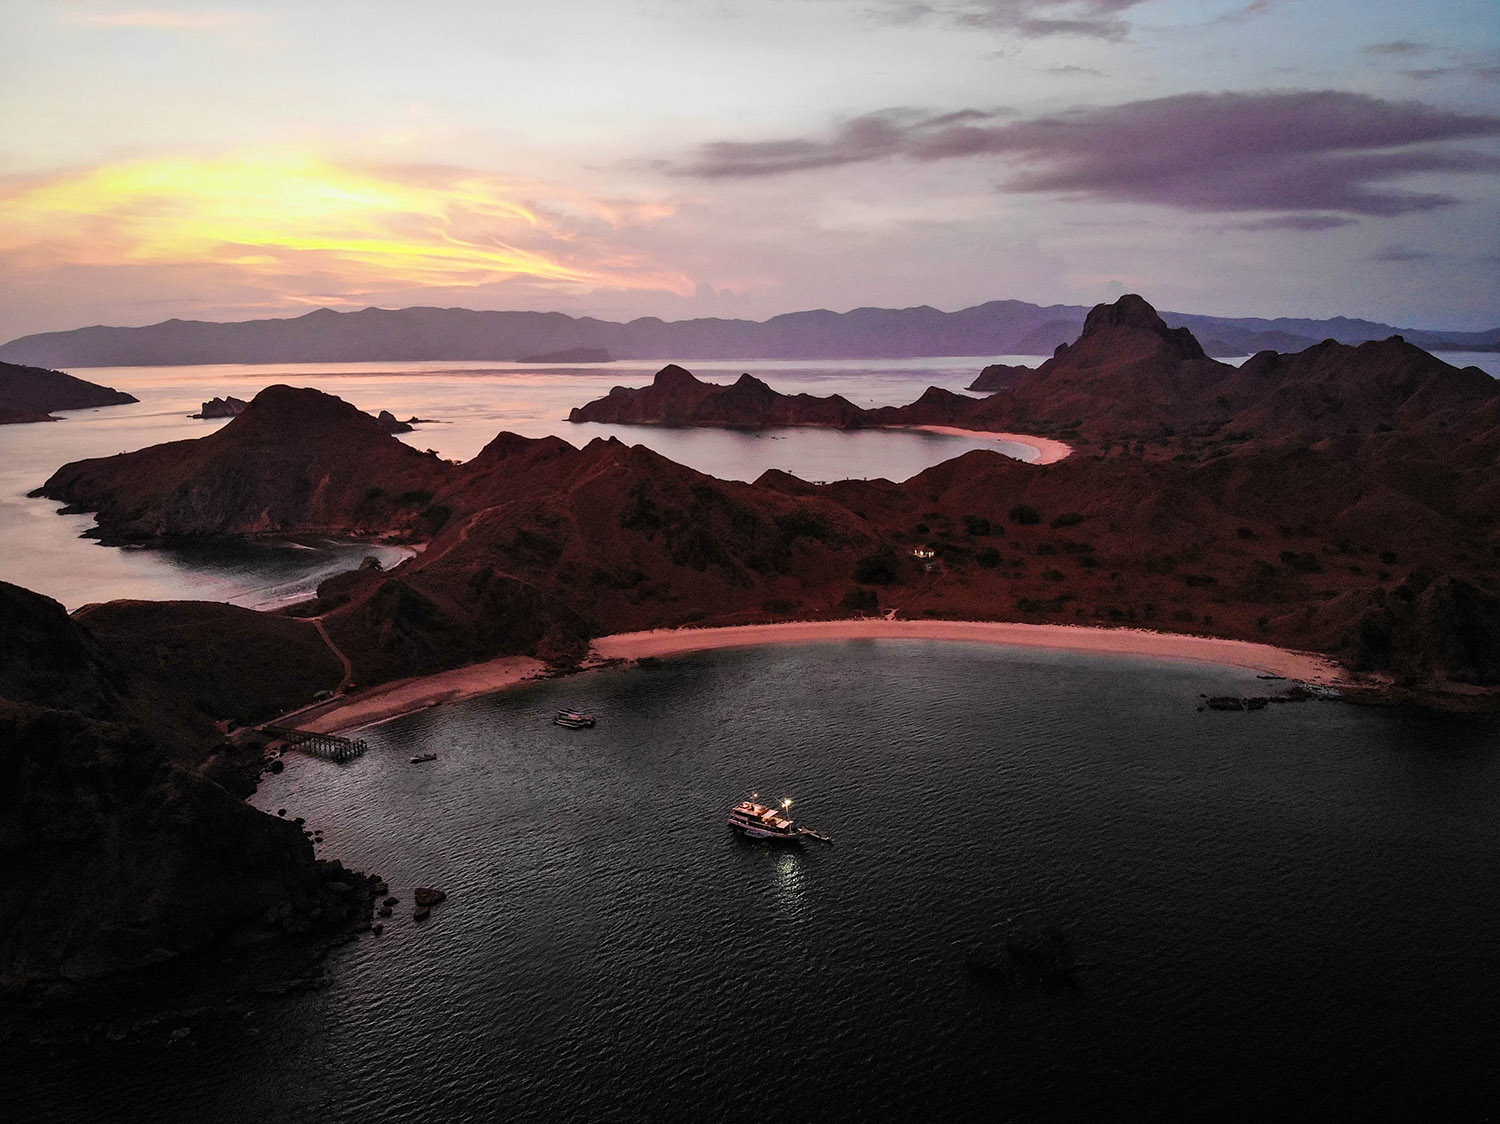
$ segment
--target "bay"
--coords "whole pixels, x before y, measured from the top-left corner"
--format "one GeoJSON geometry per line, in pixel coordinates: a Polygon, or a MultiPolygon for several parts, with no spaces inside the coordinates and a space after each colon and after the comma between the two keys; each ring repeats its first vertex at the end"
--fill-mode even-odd
{"type": "Polygon", "coordinates": [[[931,642],[873,641],[703,653],[650,669],[604,671],[430,710],[363,731],[371,752],[346,767],[297,755],[254,799],[325,832],[325,852],[387,877],[401,902],[387,930],[334,953],[331,988],[278,1002],[241,1026],[195,1030],[190,1045],[167,1045],[168,1026],[137,1040],[16,1057],[33,1075],[16,1110],[27,1120],[156,1119],[387,1121],[886,1120],[1477,1118],[1492,1103],[1500,937],[1492,916],[1500,879],[1500,732],[1492,722],[1312,702],[1230,714],[1200,710],[1200,694],[1265,692],[1250,672],[1192,664],[931,642]],[[734,837],[724,812],[749,791],[796,797],[793,813],[837,842],[778,850],[734,837]],[[1055,928],[1077,959],[1072,988],[1005,983],[1009,945],[1035,949],[1055,928]],[[414,885],[439,885],[450,897],[419,925],[409,915],[414,885]],[[569,732],[548,721],[564,705],[597,712],[598,728],[569,732]]]}

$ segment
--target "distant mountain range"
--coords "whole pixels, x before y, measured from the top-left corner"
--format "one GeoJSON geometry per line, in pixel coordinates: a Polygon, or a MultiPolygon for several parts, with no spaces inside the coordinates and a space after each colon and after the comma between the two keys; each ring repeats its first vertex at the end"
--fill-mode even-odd
{"type": "MultiPolygon", "coordinates": [[[[927,306],[904,309],[861,308],[845,313],[817,310],[781,315],[762,322],[708,318],[669,322],[651,317],[620,323],[559,313],[480,311],[421,307],[341,313],[326,308],[295,318],[223,323],[175,320],[138,328],[98,326],[25,336],[0,346],[0,359],[16,363],[70,368],[104,366],[373,361],[534,361],[537,356],[585,354],[623,359],[821,359],[953,356],[1046,355],[1081,333],[1089,308],[1064,305],[1040,306],[1022,301],[994,301],[949,314],[927,306]]],[[[1190,328],[1210,356],[1246,355],[1265,350],[1298,351],[1326,339],[1353,344],[1400,335],[1426,350],[1500,350],[1500,328],[1468,333],[1413,330],[1357,319],[1227,318],[1167,312],[1162,315],[1168,326],[1190,328]]]]}

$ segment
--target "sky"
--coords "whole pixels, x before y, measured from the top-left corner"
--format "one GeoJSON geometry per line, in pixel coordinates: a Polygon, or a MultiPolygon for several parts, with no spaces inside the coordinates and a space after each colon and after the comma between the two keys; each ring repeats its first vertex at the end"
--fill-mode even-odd
{"type": "Polygon", "coordinates": [[[940,0],[360,0],[0,0],[0,338],[87,325],[296,316],[313,309],[418,306],[552,310],[611,318],[763,317],[808,308],[935,306],[949,311],[1000,298],[1085,305],[1137,291],[1161,309],[1231,316],[1362,316],[1406,327],[1476,330],[1500,326],[1500,4],[1488,0],[940,0]]]}

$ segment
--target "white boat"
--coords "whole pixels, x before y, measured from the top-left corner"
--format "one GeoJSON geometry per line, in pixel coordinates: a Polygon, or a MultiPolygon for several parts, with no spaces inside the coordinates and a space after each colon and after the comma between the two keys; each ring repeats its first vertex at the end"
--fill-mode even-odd
{"type": "Polygon", "coordinates": [[[752,799],[738,803],[729,811],[728,824],[747,837],[755,839],[796,842],[800,840],[800,833],[794,822],[784,814],[793,802],[789,798],[782,801],[780,810],[756,803],[753,798],[756,794],[752,794],[752,799]]]}
{"type": "Polygon", "coordinates": [[[555,724],[570,728],[586,728],[593,727],[596,723],[595,716],[575,711],[558,711],[553,720],[555,724]]]}

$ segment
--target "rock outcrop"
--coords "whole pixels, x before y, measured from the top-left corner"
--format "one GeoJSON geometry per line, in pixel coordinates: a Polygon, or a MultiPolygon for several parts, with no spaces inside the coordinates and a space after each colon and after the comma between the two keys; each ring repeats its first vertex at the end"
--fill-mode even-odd
{"type": "Polygon", "coordinates": [[[1032,372],[1033,368],[1021,365],[990,364],[984,367],[976,378],[966,389],[970,391],[991,394],[1004,390],[1014,389],[1021,379],[1032,372]]]}
{"type": "Polygon", "coordinates": [[[417,419],[413,418],[406,422],[402,422],[387,410],[381,410],[376,417],[377,422],[385,433],[392,435],[413,432],[413,424],[417,419]]]}
{"type": "Polygon", "coordinates": [[[235,417],[244,412],[248,405],[245,401],[232,396],[222,398],[216,397],[201,404],[199,412],[191,416],[200,419],[218,419],[235,417]]]}

